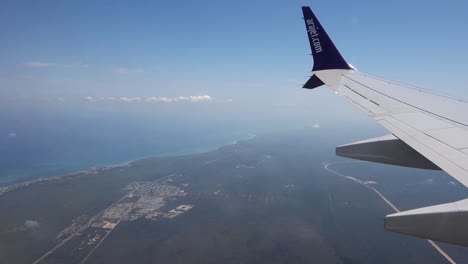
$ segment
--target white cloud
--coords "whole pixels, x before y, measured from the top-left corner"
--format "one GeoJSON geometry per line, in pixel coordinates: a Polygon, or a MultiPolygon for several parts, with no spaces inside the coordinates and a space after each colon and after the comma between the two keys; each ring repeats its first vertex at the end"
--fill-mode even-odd
{"type": "Polygon", "coordinates": [[[139,97],[105,97],[98,100],[105,101],[109,101],[126,102],[139,102],[143,100],[143,98],[139,97]]]}
{"type": "Polygon", "coordinates": [[[207,95],[201,95],[199,96],[187,96],[189,97],[182,96],[169,98],[167,97],[150,97],[145,99],[146,102],[161,102],[168,103],[185,102],[204,102],[211,101],[213,100],[211,96],[207,95]]]}
{"type": "Polygon", "coordinates": [[[96,98],[88,96],[82,98],[83,100],[92,101],[110,101],[117,102],[136,103],[140,102],[155,103],[169,103],[190,102],[194,103],[203,102],[208,102],[213,101],[212,97],[208,95],[197,95],[195,96],[190,96],[168,97],[129,97],[123,96],[125,97],[108,97],[96,98]]]}
{"type": "Polygon", "coordinates": [[[8,134],[8,137],[12,138],[17,136],[16,133],[12,132],[8,134]]]}
{"type": "Polygon", "coordinates": [[[143,98],[139,97],[120,97],[119,100],[125,102],[139,102],[143,100],[143,98]]]}
{"type": "Polygon", "coordinates": [[[40,226],[39,222],[34,220],[26,220],[24,224],[25,228],[30,230],[34,230],[39,228],[40,226]]]}
{"type": "Polygon", "coordinates": [[[209,96],[207,95],[203,95],[201,96],[190,96],[187,100],[194,102],[205,101],[210,101],[213,99],[209,96]]]}
{"type": "Polygon", "coordinates": [[[435,179],[431,178],[426,180],[422,183],[429,185],[434,184],[434,180],[435,179]]]}
{"type": "Polygon", "coordinates": [[[89,66],[86,64],[82,64],[78,63],[74,64],[59,64],[51,62],[37,61],[33,61],[25,63],[25,66],[32,68],[37,68],[56,67],[66,67],[75,68],[77,67],[82,68],[86,68],[89,66]]]}
{"type": "Polygon", "coordinates": [[[316,123],[317,124],[313,124],[312,127],[312,128],[316,129],[320,128],[320,124],[316,123]]]}
{"type": "Polygon", "coordinates": [[[117,74],[121,74],[138,73],[142,73],[145,71],[141,69],[132,69],[124,67],[117,67],[113,69],[113,72],[117,74]]]}
{"type": "Polygon", "coordinates": [[[160,97],[149,97],[144,101],[149,102],[162,102],[169,103],[174,102],[178,99],[174,98],[160,97]]]}
{"type": "Polygon", "coordinates": [[[125,74],[129,72],[129,69],[128,68],[120,67],[116,67],[118,68],[114,68],[113,71],[114,73],[121,74],[125,74]]]}
{"type": "Polygon", "coordinates": [[[79,64],[61,64],[57,66],[70,67],[76,67],[83,68],[87,68],[90,66],[87,64],[81,64],[77,63],[79,64]]]}
{"type": "Polygon", "coordinates": [[[28,67],[35,68],[36,68],[53,67],[58,65],[55,63],[49,62],[33,61],[32,62],[28,62],[24,64],[28,67]]]}

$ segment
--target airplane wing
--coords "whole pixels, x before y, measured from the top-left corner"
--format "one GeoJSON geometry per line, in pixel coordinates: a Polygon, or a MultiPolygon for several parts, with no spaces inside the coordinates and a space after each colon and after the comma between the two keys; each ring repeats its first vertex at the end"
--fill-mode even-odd
{"type": "MultiPolygon", "coordinates": [[[[361,160],[425,169],[442,169],[468,188],[468,102],[459,98],[450,97],[359,72],[345,61],[312,11],[309,7],[301,7],[314,61],[312,76],[302,88],[313,89],[324,84],[385,127],[391,134],[386,136],[353,143],[337,147],[336,151],[337,155],[361,160]]],[[[451,203],[412,210],[385,216],[385,228],[392,231],[445,242],[468,246],[468,199],[451,203]]]]}

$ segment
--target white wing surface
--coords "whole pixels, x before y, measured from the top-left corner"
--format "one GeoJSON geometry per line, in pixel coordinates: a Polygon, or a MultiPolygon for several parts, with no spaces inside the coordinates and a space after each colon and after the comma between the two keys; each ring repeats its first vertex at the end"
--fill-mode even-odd
{"type": "Polygon", "coordinates": [[[327,79],[341,79],[338,85],[331,86],[338,94],[343,96],[350,102],[364,111],[387,129],[394,135],[466,186],[468,185],[468,102],[450,98],[375,77],[352,70],[345,72],[330,70],[314,73],[327,84],[327,79]]]}

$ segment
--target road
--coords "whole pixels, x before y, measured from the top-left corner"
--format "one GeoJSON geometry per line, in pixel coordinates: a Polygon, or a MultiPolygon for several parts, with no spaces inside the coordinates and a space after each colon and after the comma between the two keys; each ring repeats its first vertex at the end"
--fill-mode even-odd
{"type": "MultiPolygon", "coordinates": [[[[90,227],[94,220],[95,220],[102,216],[106,210],[107,210],[118,204],[126,198],[133,194],[134,190],[133,190],[128,193],[112,204],[101,211],[97,214],[92,217],[89,221],[78,230],[72,234],[67,238],[50,250],[44,254],[35,261],[34,260],[33,264],[37,264],[44,260],[44,259],[70,240],[74,237],[82,232],[87,228],[90,227]]],[[[86,256],[86,258],[80,263],[84,263],[88,258],[103,241],[107,236],[110,232],[109,232],[91,252],[91,253],[86,256]]],[[[168,178],[177,175],[175,174],[171,174],[160,178],[155,182],[160,182],[168,178]]]]}
{"type": "MultiPolygon", "coordinates": [[[[354,182],[371,189],[388,205],[396,212],[400,212],[400,210],[386,197],[379,191],[375,187],[371,186],[377,183],[374,181],[362,181],[358,179],[341,173],[330,168],[332,165],[346,163],[351,163],[362,162],[360,161],[345,161],[343,162],[338,162],[332,163],[330,162],[324,163],[324,169],[329,172],[340,177],[347,179],[354,182]]],[[[456,262],[442,249],[434,242],[431,240],[427,240],[429,244],[451,264],[456,264],[456,262]]]]}

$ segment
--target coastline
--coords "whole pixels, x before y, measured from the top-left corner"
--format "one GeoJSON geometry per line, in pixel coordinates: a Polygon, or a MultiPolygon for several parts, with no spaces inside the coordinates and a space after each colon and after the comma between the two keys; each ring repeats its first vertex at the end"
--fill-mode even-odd
{"type": "Polygon", "coordinates": [[[204,153],[208,153],[216,151],[223,147],[235,145],[243,141],[248,141],[253,139],[258,136],[255,134],[251,133],[247,138],[235,140],[235,141],[228,144],[224,144],[216,147],[203,149],[199,149],[191,151],[184,150],[180,151],[170,152],[163,153],[156,155],[143,156],[119,163],[111,165],[93,166],[83,170],[80,170],[56,176],[47,176],[29,180],[17,182],[12,184],[8,184],[4,186],[0,186],[0,196],[12,191],[22,188],[27,187],[34,184],[40,184],[52,182],[60,180],[69,177],[74,177],[79,175],[83,175],[97,174],[101,172],[117,168],[128,167],[132,166],[132,163],[146,159],[155,158],[174,157],[190,155],[195,155],[204,153]]]}

